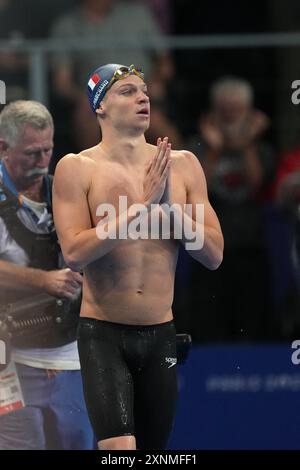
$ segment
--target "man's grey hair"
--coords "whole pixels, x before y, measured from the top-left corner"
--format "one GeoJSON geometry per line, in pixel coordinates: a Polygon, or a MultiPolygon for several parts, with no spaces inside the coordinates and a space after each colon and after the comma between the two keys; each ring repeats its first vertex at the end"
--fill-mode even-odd
{"type": "Polygon", "coordinates": [[[54,126],[52,116],[45,106],[39,102],[27,100],[17,100],[5,106],[0,115],[0,137],[10,146],[16,145],[20,138],[21,138],[26,127],[32,127],[38,130],[44,130],[50,127],[54,130],[54,126]]]}
{"type": "Polygon", "coordinates": [[[241,100],[250,105],[253,103],[253,89],[249,82],[243,79],[235,77],[227,76],[229,77],[223,77],[216,81],[211,87],[210,91],[210,95],[211,103],[214,104],[217,102],[220,97],[229,96],[229,95],[240,96],[241,100]]]}

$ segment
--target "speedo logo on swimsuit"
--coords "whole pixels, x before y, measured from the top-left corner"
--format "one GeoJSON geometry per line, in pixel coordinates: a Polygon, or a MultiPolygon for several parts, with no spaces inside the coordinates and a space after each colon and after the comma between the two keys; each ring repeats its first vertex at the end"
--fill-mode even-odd
{"type": "Polygon", "coordinates": [[[108,203],[103,203],[98,206],[96,210],[96,216],[101,218],[96,227],[96,232],[97,236],[100,240],[111,239],[126,239],[137,240],[142,239],[161,240],[171,240],[169,239],[185,240],[184,246],[188,250],[199,250],[203,247],[204,241],[204,204],[195,204],[193,209],[193,204],[184,204],[183,209],[180,204],[174,203],[170,205],[165,203],[161,204],[151,204],[151,209],[150,213],[145,205],[138,203],[133,204],[128,207],[127,200],[127,196],[119,196],[119,206],[117,212],[115,205],[108,203]],[[116,225],[117,214],[126,213],[130,216],[135,217],[127,224],[127,220],[118,227],[118,232],[116,225]]]}
{"type": "Polygon", "coordinates": [[[170,357],[166,357],[165,360],[168,365],[168,368],[170,368],[176,365],[177,361],[177,358],[170,357]]]}

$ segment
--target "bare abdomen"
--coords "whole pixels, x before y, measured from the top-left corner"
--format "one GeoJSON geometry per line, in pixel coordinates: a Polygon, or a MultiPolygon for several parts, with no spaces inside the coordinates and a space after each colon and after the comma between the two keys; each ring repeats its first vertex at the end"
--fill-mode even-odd
{"type": "Polygon", "coordinates": [[[171,308],[173,300],[174,279],[177,257],[177,250],[174,241],[141,241],[131,242],[117,248],[100,260],[88,266],[85,271],[81,315],[116,322],[132,324],[154,324],[170,320],[172,316],[171,308]]]}

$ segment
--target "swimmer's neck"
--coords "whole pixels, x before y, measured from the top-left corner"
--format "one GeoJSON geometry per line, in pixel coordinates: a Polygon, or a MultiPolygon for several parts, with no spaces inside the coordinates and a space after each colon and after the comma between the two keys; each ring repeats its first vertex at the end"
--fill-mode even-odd
{"type": "Polygon", "coordinates": [[[133,137],[131,136],[119,136],[115,138],[112,136],[108,137],[104,136],[99,144],[99,147],[105,154],[110,160],[118,162],[125,166],[129,166],[140,165],[142,160],[145,160],[147,156],[148,145],[146,141],[145,137],[142,133],[142,135],[133,137]]]}

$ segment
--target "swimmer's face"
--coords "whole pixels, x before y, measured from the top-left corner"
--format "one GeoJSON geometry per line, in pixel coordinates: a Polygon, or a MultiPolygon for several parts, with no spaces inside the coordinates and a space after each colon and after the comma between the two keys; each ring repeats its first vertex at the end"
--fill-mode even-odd
{"type": "Polygon", "coordinates": [[[7,148],[5,158],[5,163],[14,179],[29,184],[43,178],[43,175],[47,174],[49,165],[53,150],[53,129],[50,127],[40,130],[27,126],[21,136],[15,144],[7,148]]]}
{"type": "Polygon", "coordinates": [[[117,80],[108,91],[102,103],[102,107],[104,114],[104,116],[110,120],[113,125],[119,128],[134,128],[144,132],[148,129],[150,121],[150,105],[146,83],[139,77],[135,75],[131,75],[123,79],[117,80]]]}

